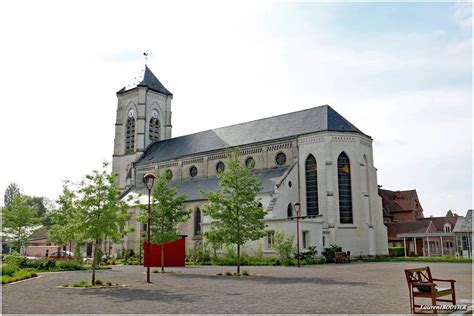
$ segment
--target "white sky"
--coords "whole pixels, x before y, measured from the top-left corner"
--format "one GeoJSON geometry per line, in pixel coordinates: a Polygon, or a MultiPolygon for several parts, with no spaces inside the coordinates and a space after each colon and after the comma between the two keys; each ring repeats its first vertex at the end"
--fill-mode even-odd
{"type": "Polygon", "coordinates": [[[1,121],[0,190],[2,194],[10,182],[17,182],[25,193],[56,199],[61,190],[61,179],[77,180],[112,157],[117,91],[139,75],[144,63],[142,52],[149,51],[149,67],[173,94],[173,137],[208,129],[328,104],[363,131],[374,138],[374,152],[379,184],[388,189],[416,189],[427,215],[444,215],[449,208],[463,214],[472,206],[472,10],[471,4],[354,4],[246,2],[122,1],[7,1],[0,8],[1,47],[0,56],[0,85],[2,89],[1,121]]]}

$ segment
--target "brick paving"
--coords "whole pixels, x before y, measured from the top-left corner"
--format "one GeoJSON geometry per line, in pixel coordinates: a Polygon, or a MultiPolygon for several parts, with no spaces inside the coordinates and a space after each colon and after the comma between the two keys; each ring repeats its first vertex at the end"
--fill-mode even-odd
{"type": "Polygon", "coordinates": [[[138,266],[116,266],[111,270],[98,271],[97,277],[105,281],[121,282],[131,286],[126,288],[96,289],[67,289],[57,287],[67,283],[72,283],[84,279],[90,280],[91,272],[87,271],[52,273],[43,274],[41,278],[3,286],[2,307],[4,314],[17,313],[53,314],[82,313],[92,314],[125,313],[157,314],[164,313],[179,314],[192,313],[245,313],[294,314],[307,313],[311,314],[324,313],[409,313],[408,292],[402,269],[429,265],[436,278],[455,278],[458,303],[465,300],[472,303],[472,266],[468,264],[422,263],[396,262],[362,263],[353,262],[349,264],[339,265],[332,264],[297,267],[242,267],[248,272],[259,275],[238,277],[216,276],[218,272],[235,271],[235,267],[202,267],[166,268],[173,273],[159,274],[152,274],[152,284],[146,284],[145,268],[138,266]]]}

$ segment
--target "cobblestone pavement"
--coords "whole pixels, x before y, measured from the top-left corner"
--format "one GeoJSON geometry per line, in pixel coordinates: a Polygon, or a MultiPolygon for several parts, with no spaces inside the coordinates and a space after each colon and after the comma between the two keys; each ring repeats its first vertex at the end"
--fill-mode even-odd
{"type": "MultiPolygon", "coordinates": [[[[202,267],[166,268],[171,273],[159,274],[152,274],[152,284],[146,284],[145,268],[138,266],[114,266],[113,270],[99,271],[97,277],[102,280],[125,283],[130,286],[126,288],[78,289],[59,288],[62,284],[75,282],[84,279],[90,280],[91,271],[47,273],[40,278],[3,286],[2,313],[32,313],[43,314],[86,313],[90,314],[121,313],[266,313],[274,314],[301,313],[409,313],[408,292],[402,269],[423,266],[428,264],[403,262],[353,263],[340,265],[332,264],[297,267],[243,267],[243,269],[258,275],[237,277],[217,276],[218,272],[235,271],[235,267],[202,267]]],[[[430,263],[433,275],[438,278],[455,278],[458,303],[472,302],[472,266],[468,264],[454,264],[430,263]]]]}

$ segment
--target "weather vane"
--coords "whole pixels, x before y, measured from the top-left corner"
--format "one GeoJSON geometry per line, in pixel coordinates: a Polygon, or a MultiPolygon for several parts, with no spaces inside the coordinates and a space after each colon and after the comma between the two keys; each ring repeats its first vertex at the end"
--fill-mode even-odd
{"type": "Polygon", "coordinates": [[[148,56],[148,52],[146,50],[143,54],[145,57],[144,56],[145,60],[145,65],[147,65],[148,56]]]}

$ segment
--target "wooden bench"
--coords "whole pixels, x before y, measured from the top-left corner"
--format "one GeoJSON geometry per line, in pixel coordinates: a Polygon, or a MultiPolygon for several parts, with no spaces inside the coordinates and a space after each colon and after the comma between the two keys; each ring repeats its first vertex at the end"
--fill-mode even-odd
{"type": "MultiPolygon", "coordinates": [[[[418,313],[423,312],[419,309],[422,304],[416,304],[415,298],[431,299],[432,306],[436,306],[438,302],[449,302],[456,306],[455,288],[454,284],[456,280],[439,279],[433,278],[429,267],[422,267],[424,268],[409,269],[405,269],[405,275],[409,290],[410,305],[412,313],[418,313]],[[436,282],[449,282],[451,287],[438,287],[436,282]],[[442,298],[440,297],[451,296],[451,299],[442,298]]],[[[438,310],[434,310],[429,311],[436,314],[438,310]]]]}

